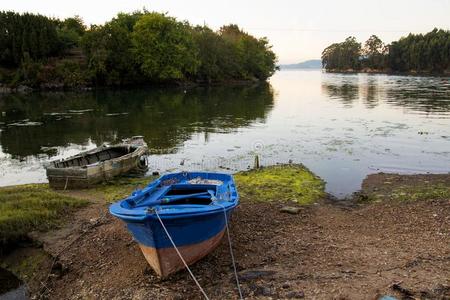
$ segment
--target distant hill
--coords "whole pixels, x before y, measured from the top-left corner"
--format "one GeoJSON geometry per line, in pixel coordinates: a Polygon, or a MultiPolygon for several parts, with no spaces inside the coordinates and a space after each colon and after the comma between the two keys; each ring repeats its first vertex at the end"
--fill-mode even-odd
{"type": "Polygon", "coordinates": [[[322,67],[322,63],[320,59],[314,59],[312,60],[308,60],[300,63],[294,64],[279,65],[282,70],[285,69],[321,69],[322,67]]]}

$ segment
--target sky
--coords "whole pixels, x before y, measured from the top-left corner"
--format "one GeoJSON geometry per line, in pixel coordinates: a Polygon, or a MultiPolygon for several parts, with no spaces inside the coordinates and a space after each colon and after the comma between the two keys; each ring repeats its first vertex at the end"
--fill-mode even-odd
{"type": "Polygon", "coordinates": [[[219,29],[221,25],[232,23],[237,24],[252,35],[268,38],[281,64],[295,63],[310,59],[320,58],[322,50],[331,43],[341,41],[351,35],[363,42],[372,34],[378,35],[383,41],[388,43],[412,32],[417,33],[425,33],[436,27],[450,30],[450,0],[358,0],[316,0],[312,1],[298,0],[224,0],[220,1],[208,0],[86,0],[69,1],[63,0],[0,0],[0,9],[21,12],[31,12],[53,17],[63,18],[79,15],[88,24],[101,24],[109,20],[119,12],[130,12],[144,8],[153,11],[166,12],[180,20],[186,20],[193,24],[206,24],[214,29],[219,29]]]}

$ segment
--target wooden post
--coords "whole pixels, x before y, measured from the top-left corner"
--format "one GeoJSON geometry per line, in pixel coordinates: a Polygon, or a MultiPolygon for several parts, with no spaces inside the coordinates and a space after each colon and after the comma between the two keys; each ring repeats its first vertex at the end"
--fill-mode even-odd
{"type": "Polygon", "coordinates": [[[254,164],[254,169],[258,169],[260,168],[260,164],[259,157],[258,155],[255,155],[254,164]]]}

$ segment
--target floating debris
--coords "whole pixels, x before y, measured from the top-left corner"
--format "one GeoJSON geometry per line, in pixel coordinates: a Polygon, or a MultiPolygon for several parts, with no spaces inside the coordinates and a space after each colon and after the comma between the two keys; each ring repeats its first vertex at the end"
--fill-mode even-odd
{"type": "Polygon", "coordinates": [[[43,115],[48,116],[56,116],[65,115],[68,113],[62,112],[44,112],[43,115]]]}
{"type": "Polygon", "coordinates": [[[34,126],[39,126],[43,124],[42,122],[36,122],[30,121],[27,119],[17,122],[7,124],[7,126],[11,126],[11,127],[15,126],[17,127],[34,126]]]}
{"type": "Polygon", "coordinates": [[[116,116],[127,115],[130,113],[126,112],[121,112],[123,113],[109,113],[104,116],[116,116]]]}
{"type": "Polygon", "coordinates": [[[81,113],[94,111],[94,109],[83,109],[79,110],[68,110],[69,113],[81,113]]]}

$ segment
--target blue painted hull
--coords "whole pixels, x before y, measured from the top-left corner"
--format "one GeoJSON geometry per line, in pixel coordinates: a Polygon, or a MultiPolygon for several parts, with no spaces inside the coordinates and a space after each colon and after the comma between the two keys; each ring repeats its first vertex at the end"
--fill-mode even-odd
{"type": "MultiPolygon", "coordinates": [[[[162,219],[164,224],[172,239],[177,246],[182,246],[200,243],[215,236],[220,232],[224,230],[226,226],[224,213],[222,209],[211,214],[195,216],[183,217],[168,219],[162,219]]],[[[137,242],[148,247],[163,248],[172,247],[171,243],[160,223],[158,219],[154,218],[149,218],[142,222],[127,223],[127,227],[137,242]]],[[[232,209],[227,211],[227,219],[229,219],[232,209]]]]}
{"type": "Polygon", "coordinates": [[[218,245],[226,229],[226,224],[238,202],[238,196],[233,179],[230,175],[218,173],[197,173],[180,173],[168,174],[153,182],[141,191],[137,191],[127,198],[114,204],[109,208],[112,214],[126,222],[128,229],[138,243],[146,259],[159,276],[165,277],[174,272],[183,268],[184,266],[173,246],[172,241],[180,251],[184,260],[189,264],[193,263],[206,255],[218,245]],[[161,223],[163,223],[172,240],[170,240],[161,223]]]}

